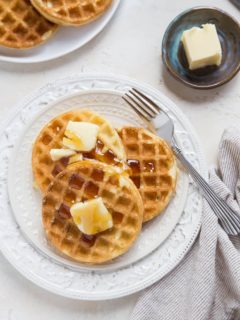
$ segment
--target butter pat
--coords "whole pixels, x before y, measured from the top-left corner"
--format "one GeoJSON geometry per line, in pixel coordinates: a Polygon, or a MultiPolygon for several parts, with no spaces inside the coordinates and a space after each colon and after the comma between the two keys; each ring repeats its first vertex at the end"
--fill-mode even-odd
{"type": "Polygon", "coordinates": [[[99,130],[99,126],[96,125],[91,123],[85,122],[77,122],[69,121],[65,131],[65,136],[62,141],[64,146],[70,149],[78,151],[86,151],[86,152],[91,150],[95,147],[97,138],[97,135],[99,130]]]}
{"type": "Polygon", "coordinates": [[[82,154],[75,154],[69,158],[69,163],[67,164],[71,164],[82,160],[83,158],[82,154]]]}
{"type": "Polygon", "coordinates": [[[54,161],[56,161],[60,160],[60,159],[65,157],[69,157],[76,154],[77,153],[73,150],[67,149],[63,149],[63,148],[61,149],[51,149],[50,152],[51,159],[54,161]]]}
{"type": "Polygon", "coordinates": [[[182,37],[182,41],[187,58],[190,70],[194,70],[200,68],[211,65],[215,65],[219,66],[221,64],[222,56],[222,51],[221,46],[217,32],[214,24],[203,24],[202,28],[194,27],[188,30],[184,31],[182,37]]]}
{"type": "Polygon", "coordinates": [[[111,215],[105,206],[101,197],[83,202],[75,203],[70,209],[71,214],[75,223],[81,232],[88,235],[93,235],[97,233],[105,231],[113,226],[112,216],[111,215]]]}

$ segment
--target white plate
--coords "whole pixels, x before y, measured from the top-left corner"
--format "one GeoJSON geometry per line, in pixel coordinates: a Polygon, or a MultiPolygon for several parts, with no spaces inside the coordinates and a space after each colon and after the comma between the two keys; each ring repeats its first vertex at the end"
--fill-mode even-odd
{"type": "Polygon", "coordinates": [[[31,184],[30,155],[31,145],[37,133],[44,123],[58,113],[72,108],[78,104],[92,107],[114,120],[124,124],[127,116],[131,124],[140,124],[134,113],[128,109],[115,91],[120,92],[126,91],[132,86],[136,86],[145,91],[161,104],[164,109],[168,111],[175,123],[177,137],[187,156],[191,161],[201,172],[206,173],[198,142],[191,127],[179,109],[166,97],[157,91],[133,81],[106,76],[90,75],[80,77],[68,78],[48,85],[35,93],[16,109],[14,116],[10,120],[5,122],[0,139],[0,208],[1,212],[0,229],[0,249],[9,261],[24,275],[35,283],[44,288],[61,295],[78,299],[95,300],[117,298],[140,290],[150,285],[171,271],[183,257],[193,242],[200,228],[202,208],[202,199],[194,186],[190,183],[187,191],[187,179],[183,174],[178,181],[187,192],[186,202],[180,191],[181,186],[177,188],[177,194],[162,217],[147,225],[139,241],[131,251],[114,262],[102,268],[89,268],[85,266],[79,266],[65,258],[58,256],[45,244],[41,229],[39,206],[39,195],[33,191],[31,184]],[[7,180],[10,176],[9,190],[11,195],[11,201],[20,227],[16,224],[12,211],[7,190],[7,180]],[[185,202],[183,214],[176,208],[185,202]],[[159,237],[155,230],[159,227],[162,232],[159,237]],[[170,233],[172,234],[159,246],[160,242],[170,233]],[[117,111],[117,116],[113,117],[113,110],[117,111]],[[181,215],[176,227],[171,231],[178,219],[181,215]],[[140,257],[142,244],[144,255],[140,257]],[[151,232],[156,236],[151,238],[151,232]],[[177,217],[171,214],[175,212],[177,217]]]}
{"type": "Polygon", "coordinates": [[[111,19],[119,6],[120,0],[113,0],[111,7],[99,18],[97,20],[85,25],[78,27],[60,27],[58,31],[53,35],[51,39],[45,43],[35,48],[21,50],[17,49],[13,49],[0,46],[0,61],[4,61],[16,63],[36,63],[51,60],[65,55],[83,46],[101,32],[111,19]]]}
{"type": "Polygon", "coordinates": [[[33,188],[33,180],[31,168],[31,161],[32,145],[41,129],[49,120],[62,113],[75,108],[78,106],[91,109],[105,116],[116,127],[121,127],[122,125],[145,126],[143,122],[129,107],[121,98],[122,94],[117,91],[103,90],[84,91],[73,95],[68,95],[61,99],[47,105],[44,111],[40,111],[27,127],[25,131],[17,142],[12,155],[12,159],[10,163],[8,183],[10,200],[16,220],[21,230],[32,244],[44,254],[59,263],[75,270],[115,270],[129,265],[143,258],[154,250],[167,238],[174,228],[178,221],[184,209],[188,191],[188,177],[183,170],[180,171],[175,195],[164,213],[152,221],[144,225],[143,229],[139,238],[133,247],[124,255],[110,263],[99,266],[87,267],[60,256],[49,245],[46,240],[43,230],[41,218],[41,196],[39,191],[33,188]]]}

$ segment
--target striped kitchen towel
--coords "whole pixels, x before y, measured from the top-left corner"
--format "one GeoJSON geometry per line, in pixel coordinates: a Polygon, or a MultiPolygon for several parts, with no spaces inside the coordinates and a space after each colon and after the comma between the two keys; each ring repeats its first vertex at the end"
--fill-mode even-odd
{"type": "MultiPolygon", "coordinates": [[[[240,236],[233,237],[229,237],[220,226],[216,217],[206,202],[204,204],[204,210],[201,230],[191,250],[176,269],[153,286],[145,291],[137,303],[133,311],[132,320],[208,320],[240,320],[240,236]]],[[[240,213],[240,131],[236,128],[230,128],[224,132],[219,149],[219,170],[210,170],[210,182],[215,191],[240,213]]]]}
{"type": "Polygon", "coordinates": [[[239,9],[240,9],[240,0],[229,0],[239,9]]]}

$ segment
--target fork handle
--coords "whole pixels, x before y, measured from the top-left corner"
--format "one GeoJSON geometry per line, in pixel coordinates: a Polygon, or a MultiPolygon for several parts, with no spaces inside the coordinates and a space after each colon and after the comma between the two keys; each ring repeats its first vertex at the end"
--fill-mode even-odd
{"type": "Polygon", "coordinates": [[[240,218],[237,212],[235,212],[222,198],[221,199],[207,182],[197,171],[185,157],[179,147],[173,144],[172,148],[176,156],[185,168],[186,168],[193,179],[202,192],[203,195],[216,215],[220,221],[222,225],[222,227],[226,230],[228,234],[233,235],[240,234],[240,218]]]}

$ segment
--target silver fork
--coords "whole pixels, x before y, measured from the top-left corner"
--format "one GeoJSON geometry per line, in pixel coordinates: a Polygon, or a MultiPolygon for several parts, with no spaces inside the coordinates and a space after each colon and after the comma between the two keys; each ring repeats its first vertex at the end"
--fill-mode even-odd
{"type": "Polygon", "coordinates": [[[237,212],[234,211],[223,199],[219,197],[207,182],[197,171],[186,158],[178,146],[174,136],[174,126],[173,122],[166,112],[161,109],[158,105],[147,96],[133,87],[128,93],[124,94],[122,98],[132,107],[139,116],[147,121],[147,123],[153,126],[159,136],[166,140],[172,148],[176,156],[191,176],[207,201],[218,218],[224,230],[230,235],[236,235],[240,234],[240,218],[237,212]]]}

